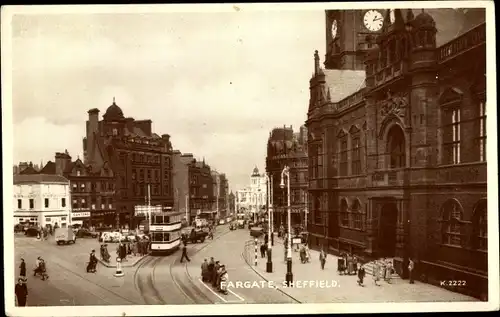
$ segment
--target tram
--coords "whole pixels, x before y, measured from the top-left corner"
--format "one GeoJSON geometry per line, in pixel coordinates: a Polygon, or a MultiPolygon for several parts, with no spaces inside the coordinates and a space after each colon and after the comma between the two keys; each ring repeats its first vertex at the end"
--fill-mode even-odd
{"type": "Polygon", "coordinates": [[[175,252],[180,247],[181,239],[181,232],[183,213],[181,212],[159,212],[151,215],[151,219],[150,232],[151,242],[150,246],[152,255],[159,254],[169,254],[175,252]]]}

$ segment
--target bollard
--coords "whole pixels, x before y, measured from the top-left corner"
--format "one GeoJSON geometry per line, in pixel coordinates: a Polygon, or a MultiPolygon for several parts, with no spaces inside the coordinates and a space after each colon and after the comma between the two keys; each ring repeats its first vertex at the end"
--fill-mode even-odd
{"type": "Polygon", "coordinates": [[[254,265],[257,266],[258,256],[258,246],[257,248],[258,243],[258,239],[256,237],[255,239],[255,254],[254,265]]]}
{"type": "Polygon", "coordinates": [[[122,259],[118,258],[116,260],[116,271],[114,275],[116,277],[123,277],[124,275],[124,273],[121,266],[121,260],[122,259]]]}

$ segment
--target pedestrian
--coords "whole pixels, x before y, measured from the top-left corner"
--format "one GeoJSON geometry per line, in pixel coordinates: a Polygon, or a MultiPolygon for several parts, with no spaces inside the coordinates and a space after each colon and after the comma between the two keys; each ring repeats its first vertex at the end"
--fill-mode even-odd
{"type": "Polygon", "coordinates": [[[187,254],[187,248],[186,244],[183,244],[182,254],[180,262],[183,263],[183,259],[185,258],[189,263],[190,261],[190,260],[187,254]]]}
{"type": "Polygon", "coordinates": [[[225,266],[223,266],[222,269],[219,286],[219,289],[222,293],[227,294],[227,288],[228,274],[226,268],[225,270],[225,266]]]}
{"type": "Polygon", "coordinates": [[[87,273],[96,273],[97,259],[95,255],[95,250],[92,250],[89,257],[89,262],[87,268],[87,273]]]}
{"type": "Polygon", "coordinates": [[[383,258],[381,261],[380,266],[381,264],[381,277],[385,280],[387,280],[387,263],[386,258],[383,258]]]}
{"type": "Polygon", "coordinates": [[[21,263],[19,269],[20,267],[20,277],[22,278],[26,278],[26,264],[24,259],[22,257],[21,259],[21,263]]]}
{"type": "Polygon", "coordinates": [[[261,258],[264,258],[265,256],[265,245],[262,243],[261,242],[260,248],[261,258]]]}
{"type": "Polygon", "coordinates": [[[17,301],[17,305],[21,307],[27,306],[26,305],[26,304],[28,292],[27,286],[25,282],[22,278],[18,278],[18,282],[15,286],[15,293],[17,301]]]}
{"type": "Polygon", "coordinates": [[[319,258],[321,266],[321,269],[324,270],[325,265],[327,256],[326,252],[322,248],[320,252],[319,258]]]}
{"type": "Polygon", "coordinates": [[[215,262],[213,257],[212,256],[208,264],[207,280],[208,282],[212,282],[213,273],[215,268],[215,262]]]}
{"type": "Polygon", "coordinates": [[[201,265],[201,271],[202,281],[205,282],[207,281],[207,278],[209,267],[208,263],[206,257],[201,265]]]}
{"type": "Polygon", "coordinates": [[[414,263],[412,259],[410,257],[409,262],[408,268],[409,272],[409,282],[410,284],[414,284],[413,276],[413,272],[415,264],[414,263]]]}
{"type": "Polygon", "coordinates": [[[219,261],[216,261],[215,264],[212,276],[212,285],[213,287],[217,287],[218,275],[220,267],[219,261]]]}
{"type": "Polygon", "coordinates": [[[364,265],[360,263],[360,266],[358,270],[357,269],[358,279],[358,285],[360,286],[364,286],[363,283],[364,278],[365,276],[365,272],[364,265]]]}
{"type": "Polygon", "coordinates": [[[392,275],[394,271],[393,269],[392,260],[388,259],[387,261],[386,268],[386,280],[390,285],[391,281],[392,275]]]}
{"type": "Polygon", "coordinates": [[[380,278],[381,268],[380,264],[378,260],[377,259],[374,263],[373,270],[373,276],[374,284],[377,286],[381,286],[378,283],[378,282],[380,278]]]}

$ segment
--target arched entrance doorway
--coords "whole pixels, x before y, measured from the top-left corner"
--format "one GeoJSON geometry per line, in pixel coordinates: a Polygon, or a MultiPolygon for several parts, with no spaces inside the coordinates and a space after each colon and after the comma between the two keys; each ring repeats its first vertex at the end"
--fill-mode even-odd
{"type": "Polygon", "coordinates": [[[379,224],[378,246],[379,256],[384,257],[394,257],[396,253],[396,235],[397,223],[398,211],[397,207],[395,203],[387,203],[382,206],[380,213],[379,224]]]}

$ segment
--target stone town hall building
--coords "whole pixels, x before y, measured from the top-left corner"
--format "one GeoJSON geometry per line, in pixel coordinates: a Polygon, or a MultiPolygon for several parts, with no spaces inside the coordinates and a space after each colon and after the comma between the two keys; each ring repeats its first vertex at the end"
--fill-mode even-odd
{"type": "Polygon", "coordinates": [[[486,147],[486,32],[484,9],[397,9],[393,10],[326,10],[327,50],[323,70],[317,51],[314,57],[314,73],[310,81],[310,100],[307,120],[309,167],[309,228],[311,245],[327,247],[333,252],[350,251],[366,258],[393,257],[397,273],[407,277],[408,258],[415,259],[417,277],[436,284],[441,280],[464,280],[467,285],[455,286],[454,290],[485,298],[487,294],[487,180],[486,147]]]}

